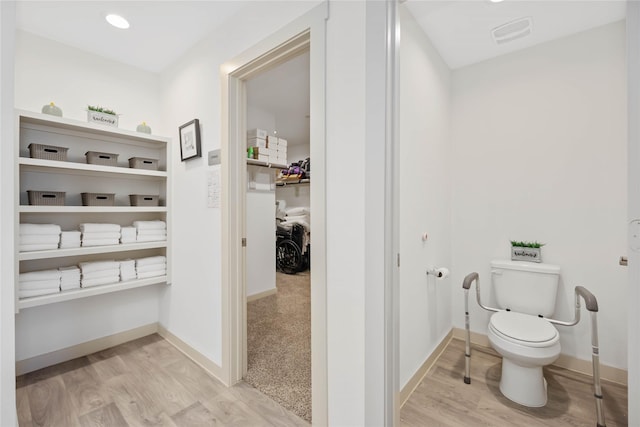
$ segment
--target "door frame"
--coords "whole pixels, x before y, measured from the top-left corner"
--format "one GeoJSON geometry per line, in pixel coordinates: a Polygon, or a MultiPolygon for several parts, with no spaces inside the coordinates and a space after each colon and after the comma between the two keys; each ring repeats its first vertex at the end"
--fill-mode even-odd
{"type": "Polygon", "coordinates": [[[326,259],[325,122],[326,21],[328,14],[328,3],[323,3],[240,55],[221,66],[222,108],[221,132],[222,186],[222,343],[222,364],[224,380],[230,386],[240,381],[246,372],[246,300],[245,249],[241,243],[246,234],[246,96],[245,83],[248,78],[277,65],[307,50],[310,52],[310,156],[313,160],[314,176],[310,191],[311,219],[313,250],[311,254],[311,319],[312,397],[313,425],[327,425],[327,345],[326,326],[327,312],[326,289],[326,259]]]}

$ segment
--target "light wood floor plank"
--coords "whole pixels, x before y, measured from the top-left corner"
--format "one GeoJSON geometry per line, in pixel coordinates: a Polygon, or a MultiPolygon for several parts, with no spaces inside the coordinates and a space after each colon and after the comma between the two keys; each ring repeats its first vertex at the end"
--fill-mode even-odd
{"type": "Polygon", "coordinates": [[[220,426],[215,416],[205,407],[199,402],[197,402],[172,416],[172,420],[179,426],[191,426],[195,427],[214,426],[220,426]]]}
{"type": "Polygon", "coordinates": [[[127,427],[128,425],[118,408],[113,402],[104,406],[86,414],[80,417],[79,420],[82,427],[127,427]]]}
{"type": "Polygon", "coordinates": [[[69,396],[66,392],[63,380],[60,376],[55,376],[27,386],[27,392],[29,399],[32,421],[32,425],[37,426],[67,426],[72,427],[79,426],[76,413],[72,404],[69,396]]]}

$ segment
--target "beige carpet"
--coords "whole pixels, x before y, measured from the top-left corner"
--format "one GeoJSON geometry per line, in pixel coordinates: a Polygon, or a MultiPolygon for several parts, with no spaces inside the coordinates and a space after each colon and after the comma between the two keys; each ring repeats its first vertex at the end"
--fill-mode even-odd
{"type": "Polygon", "coordinates": [[[311,366],[310,277],[309,270],[295,275],[277,274],[277,294],[247,303],[247,330],[248,370],[245,381],[307,421],[311,422],[311,366]]]}

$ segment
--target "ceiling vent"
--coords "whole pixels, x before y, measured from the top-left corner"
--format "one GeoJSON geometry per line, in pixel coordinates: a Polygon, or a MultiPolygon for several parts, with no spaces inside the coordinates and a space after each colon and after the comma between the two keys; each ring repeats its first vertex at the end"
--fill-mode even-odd
{"type": "Polygon", "coordinates": [[[495,28],[491,31],[494,41],[498,44],[502,44],[530,35],[532,32],[532,17],[525,17],[506,23],[495,28]]]}

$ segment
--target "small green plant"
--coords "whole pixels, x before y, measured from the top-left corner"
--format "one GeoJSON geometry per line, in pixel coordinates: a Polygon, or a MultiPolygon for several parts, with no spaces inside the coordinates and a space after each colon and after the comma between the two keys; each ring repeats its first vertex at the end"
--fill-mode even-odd
{"type": "Polygon", "coordinates": [[[103,114],[117,115],[117,113],[115,111],[98,106],[93,106],[89,105],[88,108],[88,110],[98,112],[105,113],[103,114]]]}
{"type": "Polygon", "coordinates": [[[536,248],[540,248],[545,245],[544,243],[540,243],[536,241],[532,242],[524,241],[519,241],[511,240],[511,245],[515,247],[521,247],[536,248]]]}

